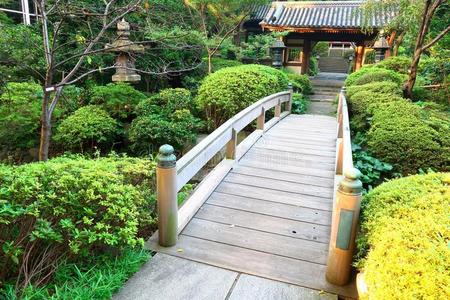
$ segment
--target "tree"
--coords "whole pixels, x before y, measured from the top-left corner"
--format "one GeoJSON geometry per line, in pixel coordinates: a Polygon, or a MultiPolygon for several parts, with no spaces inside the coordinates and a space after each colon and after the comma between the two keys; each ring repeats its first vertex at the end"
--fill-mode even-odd
{"type": "Polygon", "coordinates": [[[206,41],[205,45],[205,49],[207,53],[208,63],[208,73],[212,73],[212,58],[218,51],[223,42],[237,30],[245,19],[256,6],[264,4],[268,1],[262,0],[183,0],[188,7],[193,20],[198,20],[198,26],[203,34],[206,41]]]}
{"type": "Polygon", "coordinates": [[[397,49],[394,48],[394,53],[398,52],[398,46],[403,39],[405,30],[411,32],[416,35],[412,61],[409,69],[410,71],[408,79],[404,86],[404,96],[408,98],[412,98],[412,91],[416,81],[421,55],[443,38],[450,30],[450,25],[446,23],[440,31],[436,32],[431,28],[432,21],[436,19],[436,12],[441,8],[447,7],[447,11],[443,16],[437,16],[447,23],[449,15],[447,0],[387,0],[383,1],[371,0],[366,3],[365,10],[368,14],[375,13],[376,10],[385,9],[396,10],[397,14],[386,27],[391,28],[395,28],[400,29],[400,34],[397,43],[397,49]]]}
{"type": "MultiPolygon", "coordinates": [[[[151,9],[146,0],[105,0],[101,1],[85,0],[81,1],[59,0],[34,0],[39,18],[39,26],[42,37],[42,45],[45,61],[45,73],[42,77],[43,93],[41,116],[41,131],[40,136],[39,159],[44,161],[48,160],[52,128],[52,115],[61,97],[65,86],[78,82],[96,73],[109,71],[118,67],[113,62],[113,55],[107,55],[106,44],[115,38],[115,27],[118,22],[127,16],[134,17],[143,17],[151,9]]],[[[153,64],[151,70],[136,69],[120,66],[123,68],[141,72],[146,74],[161,75],[195,69],[199,66],[200,62],[193,62],[189,65],[173,69],[171,62],[163,61],[159,65],[153,64]]],[[[151,46],[158,45],[158,41],[143,40],[135,43],[147,46],[147,53],[151,46]]]]}

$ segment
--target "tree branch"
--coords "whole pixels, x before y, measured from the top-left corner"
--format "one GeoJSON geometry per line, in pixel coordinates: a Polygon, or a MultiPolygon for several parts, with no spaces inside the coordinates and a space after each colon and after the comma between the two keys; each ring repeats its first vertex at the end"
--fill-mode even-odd
{"type": "Polygon", "coordinates": [[[440,33],[432,40],[427,44],[422,47],[422,51],[424,51],[432,46],[447,34],[450,30],[450,25],[440,33]]]}

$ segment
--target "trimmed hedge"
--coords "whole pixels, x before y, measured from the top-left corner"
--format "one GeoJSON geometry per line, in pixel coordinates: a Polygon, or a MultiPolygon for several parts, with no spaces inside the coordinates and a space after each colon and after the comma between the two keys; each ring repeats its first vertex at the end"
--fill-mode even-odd
{"type": "Polygon", "coordinates": [[[379,105],[374,112],[370,130],[367,135],[367,142],[368,148],[375,156],[383,161],[393,164],[398,171],[404,174],[410,174],[415,173],[420,169],[433,168],[439,170],[448,170],[450,163],[450,122],[448,118],[442,117],[436,112],[432,110],[421,109],[418,105],[412,104],[406,100],[379,105]]]}
{"type": "Polygon", "coordinates": [[[196,101],[200,109],[204,110],[206,117],[211,123],[207,125],[211,129],[215,129],[237,113],[257,101],[264,97],[287,89],[288,81],[287,75],[280,71],[270,67],[258,65],[244,65],[242,66],[225,68],[214,73],[205,78],[198,92],[196,101]]]}
{"type": "Polygon", "coordinates": [[[76,156],[56,158],[45,163],[35,163],[18,166],[0,166],[0,239],[2,243],[0,250],[0,269],[7,271],[2,273],[0,281],[5,282],[19,275],[19,282],[24,281],[24,274],[18,272],[24,264],[37,267],[33,274],[30,268],[26,276],[34,276],[33,281],[38,279],[52,271],[51,265],[66,257],[74,259],[81,256],[86,256],[143,245],[143,240],[138,233],[142,230],[149,231],[148,227],[155,225],[154,214],[154,188],[155,162],[150,160],[120,157],[110,157],[91,160],[76,156]],[[45,271],[40,273],[38,262],[45,271]]]}
{"type": "Polygon", "coordinates": [[[393,71],[381,68],[374,66],[368,66],[362,68],[356,72],[349,75],[346,80],[346,86],[358,85],[362,85],[374,82],[381,81],[391,81],[401,86],[406,79],[404,76],[393,71]]]}
{"type": "Polygon", "coordinates": [[[376,67],[390,70],[403,74],[408,74],[408,70],[411,64],[411,58],[404,56],[391,56],[381,61],[376,64],[376,67]]]}
{"type": "Polygon", "coordinates": [[[382,81],[378,82],[375,82],[362,85],[358,86],[351,86],[347,87],[346,94],[349,99],[351,99],[353,95],[359,92],[364,91],[379,93],[387,94],[391,94],[397,96],[401,96],[404,94],[403,93],[400,86],[394,82],[388,81],[382,81]]]}
{"type": "Polygon", "coordinates": [[[310,80],[308,76],[306,75],[287,72],[286,73],[288,77],[289,83],[291,83],[295,92],[301,93],[305,95],[311,94],[312,92],[312,85],[310,80]]]}
{"type": "Polygon", "coordinates": [[[358,246],[360,253],[359,267],[364,270],[369,299],[449,299],[450,274],[447,270],[450,266],[450,253],[448,249],[448,239],[450,232],[448,225],[448,208],[450,204],[450,173],[435,173],[433,174],[412,176],[385,183],[376,188],[364,197],[362,204],[362,217],[361,230],[364,235],[360,235],[358,246]],[[367,256],[362,260],[367,251],[367,256]]]}

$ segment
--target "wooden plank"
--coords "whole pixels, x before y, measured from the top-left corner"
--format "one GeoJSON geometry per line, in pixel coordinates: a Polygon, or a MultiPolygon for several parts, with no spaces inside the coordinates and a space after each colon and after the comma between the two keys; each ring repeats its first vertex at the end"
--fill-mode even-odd
{"type": "Polygon", "coordinates": [[[334,175],[334,170],[326,170],[314,168],[294,166],[285,164],[269,163],[265,163],[263,164],[259,161],[250,159],[240,160],[239,165],[241,166],[245,166],[257,168],[262,169],[286,172],[302,175],[308,175],[313,177],[330,178],[334,175]]]}
{"type": "Polygon", "coordinates": [[[181,234],[185,235],[235,246],[273,254],[312,262],[319,264],[326,265],[328,250],[328,245],[321,243],[293,238],[234,226],[234,227],[210,221],[194,218],[181,234]]]}
{"type": "Polygon", "coordinates": [[[287,236],[328,244],[330,237],[330,226],[316,224],[297,221],[243,211],[205,204],[200,209],[195,216],[197,218],[240,227],[287,236]]]}
{"type": "Polygon", "coordinates": [[[273,129],[273,132],[280,132],[295,133],[299,135],[306,135],[325,136],[335,138],[335,132],[336,126],[330,126],[329,128],[315,127],[310,127],[304,128],[306,127],[293,126],[290,124],[282,123],[275,126],[277,127],[273,129]],[[279,126],[282,125],[284,126],[279,126]]]}
{"type": "Polygon", "coordinates": [[[329,226],[331,223],[331,212],[320,210],[284,204],[268,201],[251,198],[252,196],[244,197],[214,192],[209,198],[206,203],[212,205],[261,214],[273,216],[286,219],[329,226]]]}
{"type": "Polygon", "coordinates": [[[311,168],[325,170],[334,172],[335,168],[333,163],[329,163],[320,162],[320,160],[309,160],[297,158],[293,156],[285,155],[287,156],[277,156],[266,153],[260,152],[256,152],[262,149],[252,149],[240,160],[252,160],[260,163],[263,168],[272,168],[273,165],[284,166],[291,165],[291,166],[311,168]]]}
{"type": "Polygon", "coordinates": [[[308,174],[304,174],[292,173],[278,170],[257,168],[258,167],[251,167],[243,165],[236,165],[231,172],[250,176],[261,177],[286,181],[298,183],[308,184],[318,186],[328,187],[332,186],[334,182],[332,178],[328,178],[312,176],[308,174]]]}
{"type": "Polygon", "coordinates": [[[166,248],[160,247],[151,239],[148,244],[153,250],[188,259],[220,267],[284,282],[295,284],[302,286],[337,294],[348,297],[357,298],[356,288],[352,280],[353,285],[341,287],[330,284],[325,280],[325,266],[318,264],[275,255],[248,249],[181,235],[178,244],[174,247],[166,248]]]}
{"type": "Polygon", "coordinates": [[[273,117],[272,119],[265,123],[264,130],[265,132],[269,130],[275,125],[279,122],[279,117],[273,117]]]}
{"type": "Polygon", "coordinates": [[[271,140],[270,142],[266,141],[262,142],[261,142],[254,145],[254,148],[259,149],[264,149],[271,150],[279,152],[291,152],[301,154],[318,156],[325,157],[330,157],[334,158],[335,156],[336,151],[327,151],[316,149],[308,149],[301,147],[295,146],[291,146],[281,145],[283,146],[272,144],[271,140]]]}
{"type": "Polygon", "coordinates": [[[336,138],[329,138],[317,136],[305,136],[297,135],[290,133],[283,133],[274,131],[271,131],[267,132],[267,137],[273,137],[271,136],[290,138],[288,139],[293,139],[301,141],[313,141],[329,143],[335,142],[336,138]]]}
{"type": "Polygon", "coordinates": [[[327,148],[335,148],[335,142],[331,141],[320,141],[302,140],[290,138],[286,136],[282,136],[272,135],[270,136],[266,135],[262,137],[265,139],[263,140],[274,141],[278,141],[290,143],[294,146],[300,145],[309,146],[313,146],[327,148]]]}
{"type": "Polygon", "coordinates": [[[234,173],[230,173],[224,178],[224,182],[228,182],[235,183],[257,187],[263,187],[261,188],[269,187],[274,190],[301,194],[306,195],[319,195],[325,198],[333,198],[333,187],[331,184],[329,187],[315,186],[307,184],[297,183],[267,178],[250,176],[239,174],[234,173]]]}
{"type": "Polygon", "coordinates": [[[263,133],[263,130],[256,130],[253,132],[248,136],[237,146],[236,153],[236,160],[238,160],[245,155],[250,148],[260,139],[263,133]]]}
{"type": "Polygon", "coordinates": [[[336,149],[335,144],[330,143],[329,145],[306,144],[306,143],[299,141],[284,139],[282,139],[274,137],[266,138],[268,137],[263,136],[259,142],[259,143],[263,143],[267,144],[269,143],[273,145],[284,146],[300,148],[305,149],[329,151],[330,152],[336,152],[336,149]]]}
{"type": "Polygon", "coordinates": [[[196,213],[198,210],[208,198],[217,186],[221,183],[223,179],[228,173],[234,164],[234,160],[224,160],[216,166],[205,178],[197,187],[194,192],[184,203],[181,207],[178,212],[178,233],[182,231],[183,229],[196,213]]]}
{"type": "Polygon", "coordinates": [[[222,182],[216,189],[217,192],[246,197],[250,195],[253,198],[298,206],[306,207],[323,210],[330,211],[332,210],[332,199],[315,196],[298,194],[273,190],[269,188],[260,188],[244,185],[226,182],[222,182]]]}
{"type": "Polygon", "coordinates": [[[261,147],[257,146],[259,147],[254,147],[248,152],[254,154],[259,154],[267,156],[283,157],[289,160],[308,160],[312,161],[323,164],[321,163],[335,164],[335,155],[327,155],[329,156],[320,155],[320,152],[317,152],[317,150],[311,150],[310,153],[307,153],[283,150],[273,149],[268,148],[263,146],[261,147]]]}

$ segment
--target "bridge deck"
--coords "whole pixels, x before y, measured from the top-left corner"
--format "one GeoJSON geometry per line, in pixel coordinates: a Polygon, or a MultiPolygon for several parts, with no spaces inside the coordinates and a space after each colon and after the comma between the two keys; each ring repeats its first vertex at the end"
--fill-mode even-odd
{"type": "Polygon", "coordinates": [[[181,233],[176,247],[166,248],[158,246],[156,235],[150,239],[149,246],[156,251],[240,272],[325,291],[348,297],[356,298],[356,290],[354,284],[343,287],[333,286],[325,280],[326,263],[330,233],[335,167],[337,123],[334,117],[314,115],[290,115],[266,132],[236,164],[211,195],[181,233]]]}

